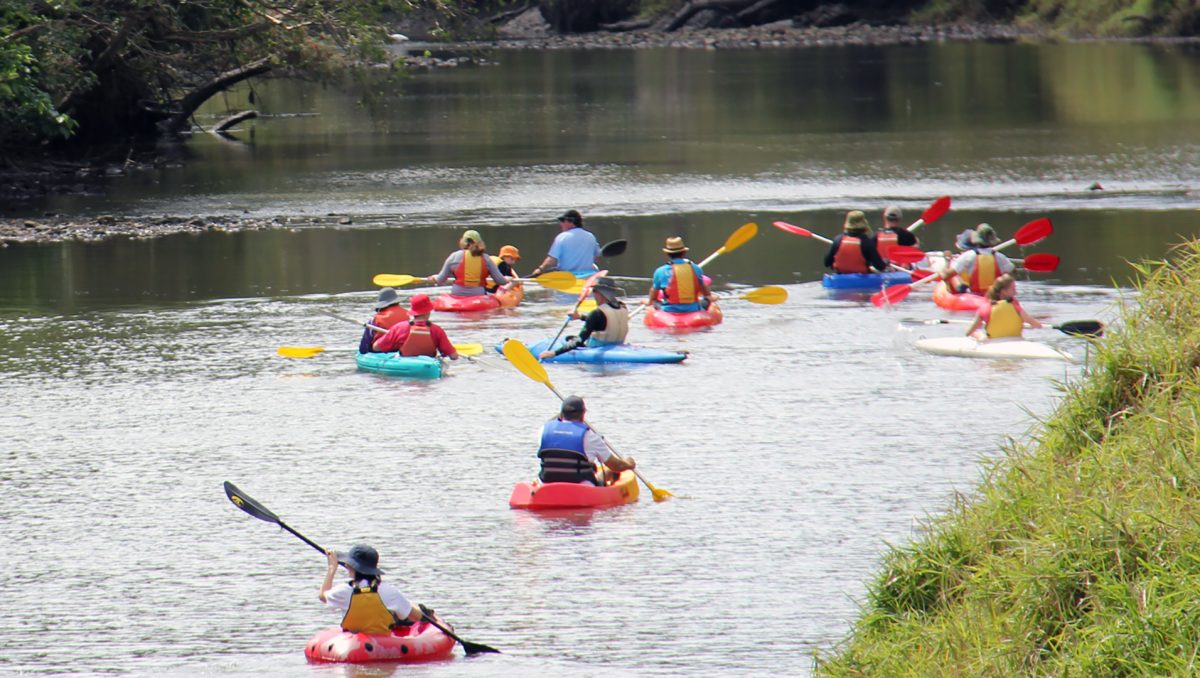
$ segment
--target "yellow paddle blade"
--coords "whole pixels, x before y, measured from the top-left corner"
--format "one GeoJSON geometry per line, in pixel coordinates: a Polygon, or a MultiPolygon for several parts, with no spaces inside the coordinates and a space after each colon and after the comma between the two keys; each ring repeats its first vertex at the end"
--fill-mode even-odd
{"type": "Polygon", "coordinates": [[[582,314],[591,312],[593,310],[597,307],[597,302],[593,299],[590,298],[585,300],[578,305],[578,312],[582,314]]]}
{"type": "Polygon", "coordinates": [[[472,356],[481,355],[484,349],[482,343],[465,343],[461,344],[453,344],[456,351],[462,356],[472,356]]]}
{"type": "Polygon", "coordinates": [[[652,485],[643,478],[643,481],[651,491],[653,500],[657,502],[665,501],[667,498],[675,496],[675,495],[666,489],[657,487],[652,485]]]}
{"type": "Polygon", "coordinates": [[[537,276],[533,281],[544,287],[561,291],[568,291],[576,285],[578,281],[574,275],[567,271],[554,271],[537,276]]]}
{"type": "Polygon", "coordinates": [[[581,280],[578,280],[569,287],[558,290],[568,294],[577,295],[582,293],[585,287],[585,281],[581,280]]]}
{"type": "Polygon", "coordinates": [[[380,287],[398,287],[408,285],[420,279],[417,277],[405,274],[377,274],[372,280],[373,284],[380,287]]]}
{"type": "Polygon", "coordinates": [[[788,297],[787,289],[777,286],[766,286],[749,292],[738,297],[759,304],[782,304],[788,297]]]}
{"type": "Polygon", "coordinates": [[[545,384],[553,388],[549,380],[548,375],[544,367],[537,359],[521,342],[514,339],[508,339],[503,343],[502,352],[512,365],[529,378],[537,382],[545,384]]]}
{"type": "Polygon", "coordinates": [[[722,248],[726,253],[738,248],[756,236],[758,228],[756,223],[746,223],[737,229],[726,241],[722,248]]]}
{"type": "Polygon", "coordinates": [[[283,357],[290,358],[311,358],[325,351],[325,347],[296,347],[285,346],[277,348],[277,354],[283,357]]]}

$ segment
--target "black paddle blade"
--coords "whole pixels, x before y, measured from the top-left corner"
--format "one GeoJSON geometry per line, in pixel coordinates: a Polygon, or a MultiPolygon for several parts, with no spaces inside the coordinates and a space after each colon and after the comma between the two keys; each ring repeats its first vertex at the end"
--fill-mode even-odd
{"type": "Polygon", "coordinates": [[[252,516],[261,520],[283,526],[280,519],[272,512],[264,507],[255,500],[242,492],[230,482],[224,481],[224,490],[231,502],[240,509],[252,516]]]}
{"type": "Polygon", "coordinates": [[[467,656],[471,656],[483,653],[501,653],[499,650],[486,645],[471,642],[460,639],[459,641],[463,648],[467,656]]]}
{"type": "Polygon", "coordinates": [[[623,254],[626,250],[629,241],[622,239],[618,239],[607,243],[601,247],[601,256],[606,257],[614,257],[623,254]]]}
{"type": "Polygon", "coordinates": [[[1066,322],[1053,327],[1064,333],[1072,336],[1091,337],[1103,337],[1105,328],[1102,322],[1094,320],[1082,320],[1066,322]]]}

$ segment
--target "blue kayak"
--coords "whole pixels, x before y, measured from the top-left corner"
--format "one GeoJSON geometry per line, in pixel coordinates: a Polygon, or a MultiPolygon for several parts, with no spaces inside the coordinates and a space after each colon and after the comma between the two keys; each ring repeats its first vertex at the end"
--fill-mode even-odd
{"type": "Polygon", "coordinates": [[[398,352],[384,353],[371,352],[366,354],[356,353],[356,364],[360,370],[393,376],[421,379],[436,379],[442,376],[443,364],[439,359],[427,356],[403,357],[398,352]]]}
{"type": "Polygon", "coordinates": [[[831,274],[827,273],[823,276],[822,283],[823,288],[840,289],[878,290],[882,288],[903,284],[911,284],[913,281],[911,273],[904,271],[890,271],[883,273],[869,273],[861,274],[857,273],[831,274]]]}
{"type": "MultiPolygon", "coordinates": [[[[685,352],[639,347],[627,344],[614,344],[597,347],[580,347],[558,356],[542,361],[548,363],[583,363],[590,364],[635,363],[651,364],[680,363],[689,355],[685,352]]],[[[525,344],[535,357],[549,348],[551,340],[547,339],[533,344],[525,344]]],[[[565,340],[561,339],[554,344],[556,348],[562,346],[565,340]]],[[[495,348],[502,353],[502,342],[495,348]]]]}

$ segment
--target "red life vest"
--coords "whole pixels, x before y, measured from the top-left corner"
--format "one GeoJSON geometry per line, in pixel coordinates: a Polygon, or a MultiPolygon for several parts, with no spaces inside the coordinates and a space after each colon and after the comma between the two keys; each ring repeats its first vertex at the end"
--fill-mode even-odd
{"type": "Polygon", "coordinates": [[[466,250],[463,250],[463,258],[455,269],[455,283],[460,286],[467,287],[485,287],[489,278],[489,274],[485,259],[466,250]]]}
{"type": "Polygon", "coordinates": [[[683,263],[672,263],[670,280],[665,291],[666,300],[668,304],[687,304],[696,303],[700,296],[701,283],[690,260],[683,259],[683,263]]]}
{"type": "Polygon", "coordinates": [[[836,273],[868,273],[870,269],[862,252],[860,238],[844,234],[834,258],[833,267],[836,273]]]}
{"type": "Polygon", "coordinates": [[[985,294],[999,275],[996,257],[993,253],[977,253],[969,279],[970,290],[977,294],[985,294]]]}
{"type": "Polygon", "coordinates": [[[889,259],[889,254],[892,248],[898,245],[898,236],[894,231],[888,230],[881,230],[876,237],[876,248],[880,256],[885,260],[889,259]]]}
{"type": "MultiPolygon", "coordinates": [[[[405,309],[398,305],[392,305],[375,314],[372,320],[371,324],[381,328],[386,331],[398,323],[409,320],[409,315],[405,309]]],[[[376,331],[374,334],[374,339],[380,338],[384,333],[376,331]]]]}
{"type": "Polygon", "coordinates": [[[431,332],[431,325],[427,322],[410,322],[409,333],[400,348],[400,354],[406,357],[419,356],[423,355],[433,357],[437,357],[437,348],[431,332]]]}

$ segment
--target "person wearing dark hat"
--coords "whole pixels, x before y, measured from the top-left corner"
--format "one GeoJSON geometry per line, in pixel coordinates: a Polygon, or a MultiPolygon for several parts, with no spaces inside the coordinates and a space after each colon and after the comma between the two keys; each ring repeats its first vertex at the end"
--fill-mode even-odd
{"type": "Polygon", "coordinates": [[[587,483],[603,486],[616,479],[622,471],[635,469],[636,461],[631,457],[623,458],[613,453],[603,438],[588,426],[585,420],[586,408],[582,398],[572,395],[564,399],[558,416],[544,424],[538,456],[541,462],[539,478],[543,483],[556,482],[587,483]]]}
{"type": "MultiPolygon", "coordinates": [[[[584,319],[584,327],[578,336],[569,336],[563,345],[554,350],[543,351],[539,357],[545,359],[560,355],[583,345],[590,347],[625,343],[629,327],[629,311],[619,298],[626,293],[611,278],[603,277],[598,280],[591,290],[597,305],[584,319]]],[[[577,312],[571,315],[576,319],[581,318],[577,312]]]]}
{"type": "Polygon", "coordinates": [[[544,261],[529,274],[534,278],[545,272],[556,270],[567,271],[580,278],[588,277],[598,270],[595,263],[600,256],[600,246],[594,234],[583,227],[583,218],[577,210],[571,209],[557,218],[561,231],[555,238],[544,261]]]}
{"type": "Polygon", "coordinates": [[[915,247],[919,246],[919,239],[905,227],[901,225],[902,214],[899,206],[891,205],[885,208],[883,212],[883,225],[875,237],[875,249],[883,260],[888,260],[890,250],[896,246],[910,246],[915,247]]]}
{"type": "Polygon", "coordinates": [[[480,296],[486,294],[489,277],[501,286],[510,284],[508,278],[499,271],[495,262],[487,255],[484,243],[478,231],[472,229],[464,232],[459,241],[460,249],[454,251],[446,259],[440,272],[427,278],[430,283],[442,284],[453,277],[451,295],[461,297],[480,296]]]}
{"type": "Polygon", "coordinates": [[[440,354],[453,360],[458,359],[458,354],[443,329],[429,320],[433,307],[432,302],[426,294],[416,294],[411,299],[409,311],[411,317],[409,321],[395,325],[373,343],[373,351],[378,352],[390,352],[397,351],[403,356],[409,357],[422,355],[436,357],[440,354]]]}
{"type": "Polygon", "coordinates": [[[382,572],[378,567],[378,552],[369,545],[354,545],[347,553],[338,553],[332,550],[326,550],[328,568],[319,593],[319,599],[328,606],[344,612],[341,626],[344,631],[377,635],[391,634],[394,625],[420,622],[424,614],[422,608],[413,605],[396,586],[382,580],[382,572]],[[346,568],[351,578],[347,583],[335,586],[334,579],[339,564],[346,568]]]}
{"type": "Polygon", "coordinates": [[[1011,260],[1004,255],[991,249],[1001,242],[991,225],[982,222],[969,235],[969,248],[955,259],[940,274],[948,289],[954,293],[971,292],[975,294],[986,294],[997,278],[1014,270],[1015,266],[1011,260]]]}
{"type": "MultiPolygon", "coordinates": [[[[381,328],[386,331],[397,324],[409,320],[409,314],[400,303],[400,299],[395,289],[390,287],[386,287],[380,290],[375,307],[376,312],[369,324],[381,328]]],[[[372,344],[384,334],[366,326],[360,340],[359,353],[363,354],[372,352],[372,344]]]]}
{"type": "Polygon", "coordinates": [[[712,301],[712,294],[707,285],[701,267],[685,257],[689,250],[681,236],[668,237],[662,250],[667,256],[668,262],[658,267],[653,274],[647,303],[666,312],[683,313],[698,311],[708,308],[712,301]]]}
{"type": "Polygon", "coordinates": [[[847,212],[843,226],[843,232],[834,238],[824,259],[824,265],[837,273],[865,273],[888,270],[888,265],[878,253],[872,231],[864,213],[858,209],[847,212]]]}

